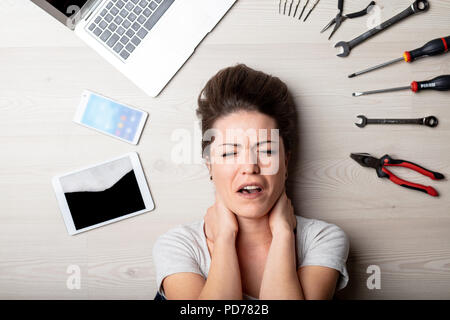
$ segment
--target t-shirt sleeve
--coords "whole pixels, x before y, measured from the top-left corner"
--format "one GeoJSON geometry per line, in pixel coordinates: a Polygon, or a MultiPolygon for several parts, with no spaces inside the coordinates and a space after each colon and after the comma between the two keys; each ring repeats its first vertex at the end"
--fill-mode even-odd
{"type": "Polygon", "coordinates": [[[152,250],[153,262],[155,266],[157,287],[160,294],[164,296],[164,291],[162,285],[164,278],[172,274],[184,272],[190,272],[199,274],[203,276],[198,262],[195,247],[195,242],[192,236],[187,232],[179,228],[175,228],[160,236],[156,241],[152,250]]]}
{"type": "Polygon", "coordinates": [[[309,228],[306,240],[307,241],[303,260],[301,263],[300,267],[310,265],[324,266],[338,270],[340,274],[336,288],[336,291],[342,289],[347,285],[349,278],[346,266],[346,262],[349,251],[349,241],[347,236],[343,230],[337,226],[320,220],[315,220],[309,228]]]}

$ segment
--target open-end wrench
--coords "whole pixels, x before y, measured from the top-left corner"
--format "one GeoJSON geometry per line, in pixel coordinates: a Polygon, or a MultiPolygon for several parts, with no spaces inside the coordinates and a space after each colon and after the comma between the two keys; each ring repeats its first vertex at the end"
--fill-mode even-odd
{"type": "Polygon", "coordinates": [[[413,4],[403,11],[390,19],[384,22],[378,26],[366,32],[358,37],[354,39],[349,42],[341,41],[336,44],[335,47],[341,47],[344,51],[336,56],[343,57],[347,57],[352,49],[366,40],[384,30],[406,18],[417,13],[421,13],[427,11],[429,8],[429,2],[426,0],[416,0],[413,4]]]}
{"type": "Polygon", "coordinates": [[[367,118],[363,115],[358,115],[357,118],[359,118],[363,121],[360,123],[355,123],[355,125],[361,128],[365,127],[368,124],[410,124],[425,125],[429,127],[436,127],[438,124],[438,119],[434,116],[430,116],[422,118],[412,119],[369,119],[367,118]]]}

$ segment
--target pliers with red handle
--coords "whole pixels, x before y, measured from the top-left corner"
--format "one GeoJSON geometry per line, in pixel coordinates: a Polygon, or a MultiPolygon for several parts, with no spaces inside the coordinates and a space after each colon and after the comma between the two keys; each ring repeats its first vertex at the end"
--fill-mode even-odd
{"type": "Polygon", "coordinates": [[[445,178],[443,174],[431,171],[411,162],[392,159],[388,154],[379,159],[374,157],[367,153],[353,153],[349,156],[361,165],[361,166],[373,168],[376,170],[378,177],[383,178],[389,178],[393,182],[403,187],[424,192],[432,196],[438,196],[438,192],[432,187],[409,182],[399,178],[385,168],[389,166],[403,167],[411,169],[420,173],[434,180],[440,180],[445,178]]]}

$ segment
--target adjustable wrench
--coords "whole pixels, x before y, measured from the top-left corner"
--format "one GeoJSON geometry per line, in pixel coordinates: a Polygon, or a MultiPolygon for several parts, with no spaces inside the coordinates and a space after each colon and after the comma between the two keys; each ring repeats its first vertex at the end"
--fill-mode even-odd
{"type": "Polygon", "coordinates": [[[384,22],[378,26],[366,32],[358,37],[354,39],[349,42],[341,41],[336,44],[335,47],[342,47],[343,52],[336,56],[343,57],[347,57],[352,49],[366,40],[384,30],[406,18],[417,13],[421,13],[427,11],[429,8],[429,2],[426,0],[416,0],[413,4],[403,11],[390,19],[384,22]]]}

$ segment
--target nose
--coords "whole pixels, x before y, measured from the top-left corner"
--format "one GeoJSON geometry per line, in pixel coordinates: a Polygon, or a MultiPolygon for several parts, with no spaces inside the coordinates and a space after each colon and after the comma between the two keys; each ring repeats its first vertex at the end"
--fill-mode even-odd
{"type": "Polygon", "coordinates": [[[259,174],[260,172],[260,168],[258,164],[245,164],[241,166],[241,173],[244,174],[259,174]]]}
{"type": "Polygon", "coordinates": [[[257,154],[252,153],[254,152],[249,152],[249,154],[247,154],[245,158],[246,160],[241,163],[240,168],[242,174],[258,174],[261,172],[260,169],[259,160],[257,154]]]}

